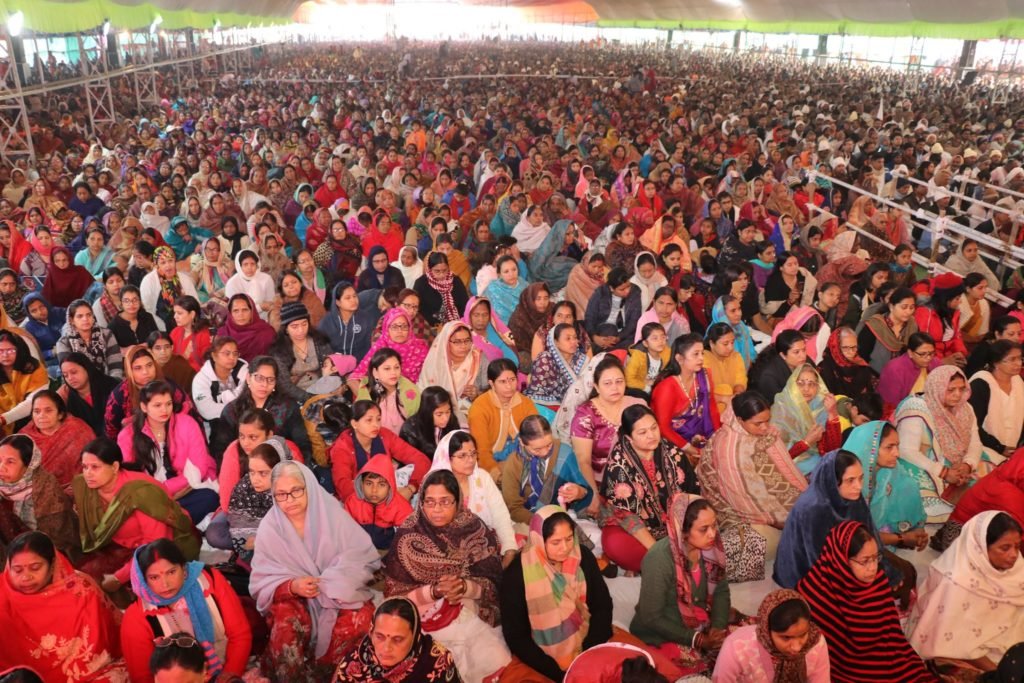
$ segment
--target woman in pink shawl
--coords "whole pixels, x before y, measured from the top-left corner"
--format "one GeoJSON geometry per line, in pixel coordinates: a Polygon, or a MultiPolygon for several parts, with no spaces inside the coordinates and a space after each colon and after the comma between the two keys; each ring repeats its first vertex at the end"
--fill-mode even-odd
{"type": "Polygon", "coordinates": [[[415,336],[412,330],[412,321],[404,308],[397,306],[385,312],[382,320],[380,337],[375,341],[354,371],[350,374],[350,379],[361,379],[367,375],[370,360],[379,349],[389,348],[398,352],[402,358],[402,375],[414,383],[418,380],[429,349],[428,344],[423,340],[415,336]]]}
{"type": "Polygon", "coordinates": [[[488,362],[504,357],[518,363],[518,357],[513,349],[514,345],[509,343],[510,339],[510,332],[505,323],[500,319],[488,298],[481,296],[469,298],[462,321],[467,324],[472,332],[474,346],[482,351],[488,362]]]}

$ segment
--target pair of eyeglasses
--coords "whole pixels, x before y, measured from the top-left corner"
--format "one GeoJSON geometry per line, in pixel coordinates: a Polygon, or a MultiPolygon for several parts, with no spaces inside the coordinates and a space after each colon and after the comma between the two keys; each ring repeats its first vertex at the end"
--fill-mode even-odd
{"type": "Polygon", "coordinates": [[[293,489],[289,491],[276,492],[272,495],[277,502],[282,503],[288,500],[288,499],[297,500],[301,498],[305,495],[306,489],[304,487],[293,489]]]}
{"type": "Polygon", "coordinates": [[[154,643],[157,648],[164,648],[174,646],[185,648],[192,648],[198,646],[198,642],[193,636],[183,634],[172,636],[163,636],[154,639],[154,643]]]}
{"type": "Polygon", "coordinates": [[[440,508],[445,509],[453,507],[456,501],[452,498],[446,498],[444,499],[426,499],[422,501],[422,506],[427,509],[431,509],[440,508]]]}
{"type": "Polygon", "coordinates": [[[267,385],[272,386],[276,384],[276,378],[274,377],[265,376],[258,374],[252,374],[251,376],[255,383],[262,385],[267,385]]]}

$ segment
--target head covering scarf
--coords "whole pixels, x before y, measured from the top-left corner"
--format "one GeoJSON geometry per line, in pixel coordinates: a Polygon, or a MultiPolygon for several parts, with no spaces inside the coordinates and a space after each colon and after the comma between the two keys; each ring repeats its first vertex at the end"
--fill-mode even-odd
{"type": "Polygon", "coordinates": [[[8,501],[12,504],[14,514],[30,529],[36,529],[35,500],[33,496],[35,475],[42,463],[42,452],[33,440],[33,451],[30,461],[20,479],[12,483],[0,482],[0,501],[8,501]]]}
{"type": "Polygon", "coordinates": [[[509,320],[528,284],[519,272],[515,285],[509,285],[499,275],[488,284],[484,292],[487,298],[491,302],[495,315],[502,320],[509,320]]]}
{"type": "Polygon", "coordinates": [[[538,311],[534,304],[534,299],[540,291],[551,291],[544,282],[532,283],[521,292],[519,299],[519,303],[509,318],[508,324],[518,349],[527,352],[531,347],[534,334],[547,320],[552,307],[551,303],[542,311],[538,311]]]}
{"type": "Polygon", "coordinates": [[[22,260],[33,250],[33,246],[29,241],[25,239],[20,229],[12,221],[3,221],[3,223],[8,229],[11,235],[11,245],[9,250],[0,245],[0,257],[7,259],[8,263],[15,271],[20,272],[22,260]]]}
{"type": "Polygon", "coordinates": [[[918,486],[912,474],[907,468],[902,459],[898,459],[895,467],[887,468],[878,466],[877,461],[883,430],[889,423],[882,421],[872,421],[852,429],[844,444],[844,449],[854,453],[861,462],[864,472],[862,491],[863,497],[870,507],[872,520],[879,530],[888,533],[900,533],[925,526],[926,516],[918,486]]]}
{"type": "MultiPolygon", "coordinates": [[[[817,370],[808,362],[792,371],[783,390],[776,395],[771,409],[773,425],[778,427],[782,439],[788,447],[800,440],[816,425],[824,427],[829,416],[824,404],[824,396],[829,393],[828,389],[817,370]],[[812,372],[818,383],[818,393],[809,401],[805,400],[798,386],[799,377],[806,371],[812,372]]],[[[819,455],[817,447],[813,446],[806,452],[812,455],[819,455]]]]}
{"type": "MultiPolygon", "coordinates": [[[[670,548],[674,566],[678,607],[684,626],[693,630],[710,622],[710,616],[708,611],[694,603],[693,593],[694,589],[692,573],[695,568],[691,566],[688,557],[688,548],[682,526],[686,511],[693,502],[702,498],[698,495],[686,493],[676,493],[671,500],[666,518],[670,548]]],[[[702,569],[707,572],[707,595],[712,597],[716,585],[724,579],[725,575],[726,558],[720,535],[716,535],[714,543],[710,548],[701,551],[702,569]]]]}
{"type": "Polygon", "coordinates": [[[401,272],[407,288],[412,289],[417,279],[424,274],[424,263],[419,257],[418,252],[415,246],[406,245],[400,250],[398,259],[390,264],[401,272]],[[415,260],[411,266],[405,266],[402,262],[402,255],[407,251],[411,251],[415,260]]]}
{"type": "Polygon", "coordinates": [[[545,338],[545,349],[535,358],[532,366],[529,386],[524,393],[534,401],[547,405],[557,405],[562,401],[572,382],[578,379],[587,361],[586,352],[581,342],[568,362],[557,348],[554,336],[555,327],[551,327],[545,338]]]}
{"type": "Polygon", "coordinates": [[[793,588],[802,577],[809,571],[821,552],[829,532],[838,522],[852,520],[864,525],[882,546],[867,503],[863,496],[851,501],[840,496],[835,466],[838,451],[833,451],[823,457],[811,477],[808,488],[801,494],[789,514],[778,547],[773,576],[776,583],[787,588],[793,588]]]}
{"type": "Polygon", "coordinates": [[[589,630],[590,613],[587,604],[587,582],[581,566],[582,557],[579,539],[575,532],[572,550],[559,568],[555,567],[546,554],[542,528],[546,520],[556,513],[565,513],[564,509],[556,505],[547,505],[537,510],[531,518],[528,541],[521,552],[522,569],[532,637],[535,643],[564,670],[583,649],[583,644],[589,630]]]}
{"type": "Polygon", "coordinates": [[[483,303],[487,305],[490,311],[490,323],[486,331],[486,335],[479,335],[474,330],[473,335],[474,346],[483,352],[488,362],[499,358],[506,357],[515,360],[515,354],[502,339],[501,335],[508,335],[509,331],[504,322],[499,318],[495,309],[488,297],[480,296],[469,298],[462,320],[472,330],[471,315],[477,305],[483,303]]]}
{"type": "Polygon", "coordinates": [[[426,281],[429,287],[433,289],[440,295],[442,306],[439,318],[444,323],[459,320],[459,312],[454,300],[453,295],[454,277],[450,271],[444,277],[438,278],[434,275],[432,269],[425,269],[426,281]]]}
{"type": "Polygon", "coordinates": [[[988,557],[987,536],[989,526],[1000,511],[990,510],[981,513],[966,522],[960,535],[946,551],[932,563],[907,628],[911,645],[926,659],[940,657],[969,660],[985,657],[996,663],[1007,650],[1020,640],[1019,626],[1024,608],[1024,561],[1019,556],[1011,569],[1002,572],[993,567],[988,557]]]}
{"type": "Polygon", "coordinates": [[[807,682],[806,655],[820,642],[821,632],[811,620],[805,644],[797,654],[791,655],[780,652],[774,643],[769,626],[769,618],[773,611],[782,604],[792,600],[804,601],[801,595],[793,590],[781,589],[769,593],[761,603],[756,618],[756,630],[757,640],[771,658],[774,671],[774,683],[803,683],[807,682]]]}
{"type": "Polygon", "coordinates": [[[899,405],[895,417],[897,422],[907,417],[915,416],[923,419],[931,432],[933,449],[938,459],[945,458],[955,465],[962,461],[970,445],[971,437],[977,418],[968,402],[970,394],[969,385],[959,404],[951,408],[944,405],[946,389],[953,379],[958,377],[966,381],[966,377],[961,369],[951,365],[941,365],[929,371],[925,384],[923,394],[908,397],[899,405]]]}
{"type": "Polygon", "coordinates": [[[856,342],[856,335],[851,328],[841,327],[831,332],[819,368],[822,376],[831,393],[853,397],[871,392],[877,383],[878,376],[865,360],[856,354],[850,361],[841,350],[841,338],[843,331],[856,342]]]}
{"type": "Polygon", "coordinates": [[[13,588],[9,568],[0,575],[0,618],[8,630],[0,647],[0,671],[10,663],[20,662],[19,670],[31,669],[44,681],[128,681],[127,672],[120,657],[119,630],[120,615],[107,596],[92,578],[76,570],[59,550],[51,567],[52,577],[48,584],[36,593],[26,594],[13,588]]]}
{"type": "Polygon", "coordinates": [[[403,286],[404,280],[400,271],[389,264],[381,271],[376,270],[373,265],[373,259],[379,255],[387,255],[387,250],[381,244],[371,247],[367,256],[367,266],[360,274],[357,281],[357,290],[382,289],[391,286],[403,286]]]}
{"type": "Polygon", "coordinates": [[[339,609],[359,609],[371,598],[369,587],[374,570],[379,566],[379,556],[368,535],[351,517],[336,498],[328,494],[319,484],[314,474],[303,464],[291,461],[282,461],[274,468],[298,468],[303,479],[307,504],[303,537],[297,534],[292,523],[277,504],[272,508],[260,524],[256,539],[258,550],[254,555],[250,580],[250,591],[262,614],[270,612],[276,590],[282,583],[303,576],[320,577],[320,592],[317,597],[306,600],[306,607],[312,618],[312,633],[317,659],[327,652],[339,609]]]}
{"type": "Polygon", "coordinates": [[[797,590],[809,604],[814,622],[818,625],[828,644],[832,681],[847,683],[881,680],[906,683],[935,681],[904,635],[890,587],[884,572],[878,571],[871,583],[863,583],[854,576],[849,561],[849,549],[854,533],[863,525],[854,521],[844,521],[831,528],[819,557],[808,573],[797,585],[797,590]]]}
{"type": "Polygon", "coordinates": [[[387,311],[383,317],[381,327],[381,335],[373,344],[350,376],[355,379],[361,379],[367,375],[369,363],[376,351],[382,348],[390,348],[399,353],[402,358],[402,375],[414,383],[418,380],[426,358],[429,348],[425,341],[415,336],[412,321],[407,312],[400,305],[387,311]],[[399,343],[393,341],[390,336],[389,327],[400,318],[404,318],[409,327],[409,337],[405,342],[399,343]]]}
{"type": "Polygon", "coordinates": [[[645,311],[654,299],[654,295],[658,288],[669,285],[665,275],[656,269],[653,275],[648,278],[643,277],[638,270],[638,262],[641,257],[646,254],[654,258],[656,265],[659,259],[650,251],[642,251],[637,253],[633,260],[633,272],[630,281],[638,286],[641,292],[642,308],[645,311]]]}
{"type": "MultiPolygon", "coordinates": [[[[499,624],[499,606],[497,590],[502,568],[495,535],[478,516],[462,507],[461,495],[456,495],[457,512],[453,520],[443,527],[433,527],[419,507],[398,528],[390,550],[384,561],[385,595],[404,595],[424,585],[436,583],[443,576],[460,576],[474,580],[481,587],[482,593],[477,605],[479,618],[491,626],[499,624]]],[[[438,626],[425,623],[424,630],[436,630],[438,626]]],[[[461,611],[461,603],[451,607],[461,611]]]]}
{"type": "Polygon", "coordinates": [[[721,322],[730,326],[734,333],[734,345],[736,350],[742,358],[746,369],[749,370],[750,366],[757,354],[749,327],[741,320],[736,325],[732,325],[726,315],[724,307],[724,302],[727,297],[722,296],[713,304],[711,321],[709,326],[721,322]]]}
{"type": "Polygon", "coordinates": [[[199,269],[199,280],[197,288],[201,303],[205,303],[217,293],[223,296],[227,282],[233,273],[232,263],[225,253],[217,237],[209,237],[202,242],[199,254],[202,260],[199,269]],[[219,258],[213,262],[206,257],[206,247],[211,242],[217,242],[219,258]]]}
{"type": "MultiPolygon", "coordinates": [[[[461,507],[477,515],[485,524],[489,528],[495,528],[494,520],[490,512],[487,491],[491,488],[485,480],[490,478],[490,474],[477,465],[468,478],[468,498],[460,500],[461,507]]],[[[431,464],[430,471],[439,470],[451,471],[451,441],[456,433],[469,434],[465,429],[456,429],[444,435],[438,443],[431,464]]]]}
{"type": "MultiPolygon", "coordinates": [[[[799,331],[813,318],[817,317],[821,325],[824,325],[824,321],[818,311],[810,306],[793,306],[780,323],[775,326],[772,335],[773,344],[781,331],[792,330],[799,331]]],[[[805,337],[806,343],[807,356],[812,359],[821,359],[821,351],[818,347],[819,336],[817,332],[810,338],[805,337]]]]}
{"type": "MultiPolygon", "coordinates": [[[[160,285],[160,297],[168,310],[173,310],[173,305],[175,300],[183,295],[183,291],[177,268],[171,278],[167,279],[157,274],[160,285]]],[[[169,247],[165,246],[161,246],[154,249],[153,260],[156,264],[161,257],[168,257],[176,262],[177,258],[175,252],[169,247]]]]}
{"type": "Polygon", "coordinates": [[[139,564],[139,553],[147,546],[141,546],[134,552],[131,564],[131,584],[133,592],[139,597],[145,609],[151,607],[169,607],[184,598],[195,637],[203,648],[206,657],[208,673],[215,678],[223,669],[223,662],[215,648],[216,636],[213,619],[206,599],[204,584],[208,583],[203,576],[205,565],[199,561],[187,562],[184,567],[186,575],[183,584],[176,594],[168,598],[157,595],[150,587],[139,564]]]}
{"type": "Polygon", "coordinates": [[[165,237],[166,245],[173,250],[177,259],[179,260],[187,258],[194,253],[197,239],[207,239],[213,236],[211,232],[202,228],[192,226],[184,216],[176,216],[170,221],[170,225],[165,237]],[[189,228],[188,232],[192,239],[187,240],[177,232],[177,226],[184,224],[189,228]]]}
{"type": "Polygon", "coordinates": [[[455,320],[444,324],[426,355],[418,382],[421,390],[431,386],[439,386],[446,390],[455,402],[460,424],[466,424],[469,401],[461,396],[466,387],[476,382],[481,366],[487,362],[482,351],[476,346],[471,346],[467,357],[456,367],[448,354],[448,342],[457,330],[466,330],[472,338],[472,332],[468,325],[460,320],[455,320]]]}
{"type": "Polygon", "coordinates": [[[535,280],[547,282],[552,291],[556,292],[564,288],[574,267],[578,265],[578,261],[569,256],[562,255],[565,245],[566,234],[573,225],[571,221],[564,219],[556,222],[541,244],[533,253],[530,258],[530,271],[535,280]]]}
{"type": "Polygon", "coordinates": [[[598,252],[591,251],[584,255],[582,262],[574,265],[568,276],[565,298],[576,306],[577,311],[585,311],[588,303],[600,285],[604,284],[604,277],[594,278],[587,269],[593,255],[598,252]]]}
{"type": "MultiPolygon", "coordinates": [[[[414,604],[405,597],[390,597],[387,601],[400,600],[407,602],[414,619],[410,626],[413,637],[411,649],[403,660],[391,667],[386,667],[380,663],[376,655],[371,635],[364,636],[358,647],[343,658],[339,664],[333,678],[333,683],[418,683],[428,681],[435,683],[454,683],[460,679],[451,653],[421,629],[419,612],[414,604]]],[[[379,606],[373,622],[381,615],[379,606]]]]}
{"type": "Polygon", "coordinates": [[[248,362],[257,356],[266,353],[277,334],[271,325],[260,318],[258,309],[252,298],[247,294],[239,294],[232,297],[231,302],[242,297],[248,302],[252,313],[251,322],[245,325],[240,325],[236,323],[230,313],[230,300],[229,304],[229,311],[222,327],[217,331],[218,336],[228,336],[236,341],[241,358],[248,362]]]}
{"type": "Polygon", "coordinates": [[[66,307],[73,301],[83,296],[96,280],[86,268],[74,264],[74,258],[66,247],[55,247],[51,254],[51,260],[43,288],[43,295],[53,306],[66,307]],[[59,268],[53,261],[53,257],[58,253],[63,253],[67,256],[68,262],[67,267],[59,268]]]}

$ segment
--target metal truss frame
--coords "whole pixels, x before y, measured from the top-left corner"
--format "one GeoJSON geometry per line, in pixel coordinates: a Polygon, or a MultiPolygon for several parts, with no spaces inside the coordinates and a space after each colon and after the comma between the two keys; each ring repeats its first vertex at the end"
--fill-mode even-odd
{"type": "Polygon", "coordinates": [[[19,161],[34,162],[36,158],[31,133],[31,127],[19,73],[12,57],[14,52],[9,36],[4,36],[0,42],[0,59],[8,66],[7,71],[0,80],[0,163],[10,166],[16,165],[19,161]]]}
{"type": "Polygon", "coordinates": [[[75,88],[83,88],[88,108],[90,123],[94,135],[101,127],[115,122],[117,115],[114,94],[114,81],[126,77],[134,92],[140,109],[159,103],[158,80],[159,69],[170,68],[176,72],[179,85],[187,77],[188,84],[199,84],[201,75],[204,79],[225,72],[229,63],[234,65],[236,73],[241,65],[251,67],[251,45],[232,47],[176,59],[153,61],[153,49],[133,66],[117,69],[108,69],[105,52],[101,57],[105,70],[97,68],[83,59],[81,69],[82,77],[24,88],[12,57],[14,53],[9,36],[0,36],[0,165],[13,166],[20,161],[35,163],[36,159],[26,101],[27,96],[44,96],[50,93],[75,88]],[[206,69],[207,64],[215,65],[213,69],[206,69]]]}

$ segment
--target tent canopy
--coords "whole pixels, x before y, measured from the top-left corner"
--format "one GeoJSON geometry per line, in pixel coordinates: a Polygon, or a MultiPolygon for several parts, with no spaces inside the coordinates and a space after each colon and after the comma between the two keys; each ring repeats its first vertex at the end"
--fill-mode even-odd
{"type": "MultiPolygon", "coordinates": [[[[974,0],[966,5],[962,0],[589,0],[585,3],[578,0],[574,4],[586,6],[600,25],[822,34],[840,33],[885,36],[920,36],[970,39],[1024,37],[1024,0],[974,0]]],[[[147,27],[159,13],[164,29],[212,27],[217,20],[225,27],[263,24],[302,18],[301,0],[0,0],[0,13],[5,16],[19,10],[24,11],[28,29],[44,32],[63,33],[90,29],[109,19],[118,29],[147,27]]],[[[566,5],[568,0],[509,0],[509,5],[532,10],[538,17],[551,9],[550,16],[557,16],[557,7],[566,5]]],[[[306,0],[310,4],[346,4],[340,0],[306,0]]],[[[462,0],[469,3],[493,4],[493,0],[462,0]]]]}

